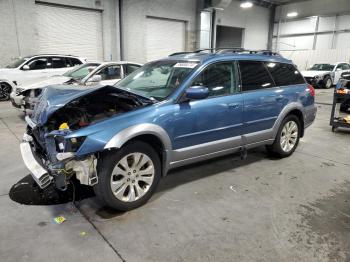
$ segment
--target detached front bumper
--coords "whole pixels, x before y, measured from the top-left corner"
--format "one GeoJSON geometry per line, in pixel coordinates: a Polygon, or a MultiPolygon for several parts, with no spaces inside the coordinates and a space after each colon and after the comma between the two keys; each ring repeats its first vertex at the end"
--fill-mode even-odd
{"type": "MultiPolygon", "coordinates": [[[[54,160],[48,156],[47,160],[45,155],[40,157],[36,152],[37,144],[32,136],[24,133],[23,141],[20,145],[21,155],[26,166],[30,171],[33,178],[42,190],[47,187],[52,183],[60,190],[64,190],[66,189],[70,179],[74,174],[81,184],[92,186],[98,183],[98,179],[96,169],[96,159],[93,154],[84,158],[76,159],[74,153],[68,152],[56,153],[54,156],[54,160]],[[41,157],[45,157],[45,166],[41,161],[41,157]]],[[[27,117],[27,121],[30,127],[33,123],[29,122],[27,117]]],[[[52,149],[50,146],[47,147],[52,149]]]]}
{"type": "Polygon", "coordinates": [[[20,144],[21,155],[26,166],[30,171],[33,178],[40,188],[44,189],[45,188],[51,183],[52,177],[51,177],[46,169],[42,167],[42,166],[37,160],[34,155],[29,142],[25,141],[20,144]]]}

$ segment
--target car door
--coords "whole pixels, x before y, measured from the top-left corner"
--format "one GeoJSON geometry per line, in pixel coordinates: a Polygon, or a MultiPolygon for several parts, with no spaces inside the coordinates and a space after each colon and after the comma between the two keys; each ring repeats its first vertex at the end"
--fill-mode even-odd
{"type": "Polygon", "coordinates": [[[276,88],[273,80],[264,63],[260,61],[239,61],[239,67],[241,75],[241,81],[243,97],[243,138],[245,144],[253,144],[272,137],[272,128],[277,118],[283,107],[283,101],[285,98],[282,89],[276,88]]]}
{"type": "Polygon", "coordinates": [[[243,105],[242,96],[238,90],[239,87],[236,67],[236,63],[232,61],[225,61],[212,64],[205,68],[192,82],[191,86],[206,86],[209,90],[209,97],[205,99],[179,102],[176,106],[174,117],[173,144],[175,151],[173,158],[174,162],[216,152],[227,150],[241,146],[242,107],[243,105]]]}
{"type": "Polygon", "coordinates": [[[46,72],[47,69],[51,67],[51,63],[47,57],[35,57],[35,58],[28,60],[28,62],[24,65],[23,65],[21,69],[23,73],[19,76],[17,82],[22,83],[28,80],[36,78],[43,78],[47,77],[46,72]],[[27,69],[23,69],[27,66],[30,67],[27,69]]]}

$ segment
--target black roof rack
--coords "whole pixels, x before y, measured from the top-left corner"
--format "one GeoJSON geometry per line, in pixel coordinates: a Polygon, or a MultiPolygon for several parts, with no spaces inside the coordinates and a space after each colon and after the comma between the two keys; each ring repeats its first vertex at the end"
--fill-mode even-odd
{"type": "Polygon", "coordinates": [[[281,56],[279,53],[271,51],[272,50],[250,50],[242,48],[232,47],[225,47],[221,48],[216,48],[200,49],[195,51],[189,52],[178,52],[168,55],[171,56],[186,54],[192,54],[208,52],[212,54],[219,54],[230,53],[249,54],[259,54],[273,56],[281,56]]]}

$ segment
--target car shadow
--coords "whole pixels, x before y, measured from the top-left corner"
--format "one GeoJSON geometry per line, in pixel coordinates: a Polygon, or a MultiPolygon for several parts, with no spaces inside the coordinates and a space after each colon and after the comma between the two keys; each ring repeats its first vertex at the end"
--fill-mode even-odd
{"type": "MultiPolygon", "coordinates": [[[[110,219],[121,215],[126,212],[117,211],[105,206],[96,198],[92,187],[79,184],[78,180],[73,180],[71,185],[69,185],[65,191],[60,191],[52,187],[44,190],[40,189],[30,175],[27,175],[11,187],[9,194],[11,200],[26,205],[53,205],[62,204],[74,201],[79,209],[82,200],[88,200],[84,202],[83,213],[85,209],[92,210],[99,217],[103,219],[110,219]]],[[[168,175],[162,178],[155,193],[152,197],[149,202],[153,202],[162,196],[166,191],[191,182],[213,176],[223,172],[230,172],[233,174],[237,168],[258,162],[264,159],[278,160],[268,155],[263,147],[248,150],[248,157],[242,161],[239,154],[233,154],[204,161],[171,170],[168,175]]]]}

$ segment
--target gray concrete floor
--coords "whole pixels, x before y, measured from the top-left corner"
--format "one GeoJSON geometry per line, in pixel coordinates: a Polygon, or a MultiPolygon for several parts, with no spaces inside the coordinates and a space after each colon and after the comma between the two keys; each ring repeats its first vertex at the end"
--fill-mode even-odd
{"type": "Polygon", "coordinates": [[[332,90],[317,90],[318,113],[316,122],[308,129],[297,150],[290,158],[279,160],[268,158],[262,147],[249,152],[247,160],[241,161],[236,154],[173,171],[162,180],[158,191],[146,205],[132,212],[118,213],[103,207],[96,198],[88,198],[77,203],[76,207],[69,203],[49,206],[21,205],[11,200],[8,194],[11,186],[28,174],[22,162],[18,145],[25,128],[24,122],[19,111],[12,109],[9,103],[0,103],[0,170],[2,170],[0,184],[0,261],[165,261],[169,262],[176,261],[350,261],[350,131],[331,132],[329,121],[332,90]],[[61,225],[53,223],[51,219],[62,214],[67,220],[61,225]]]}

